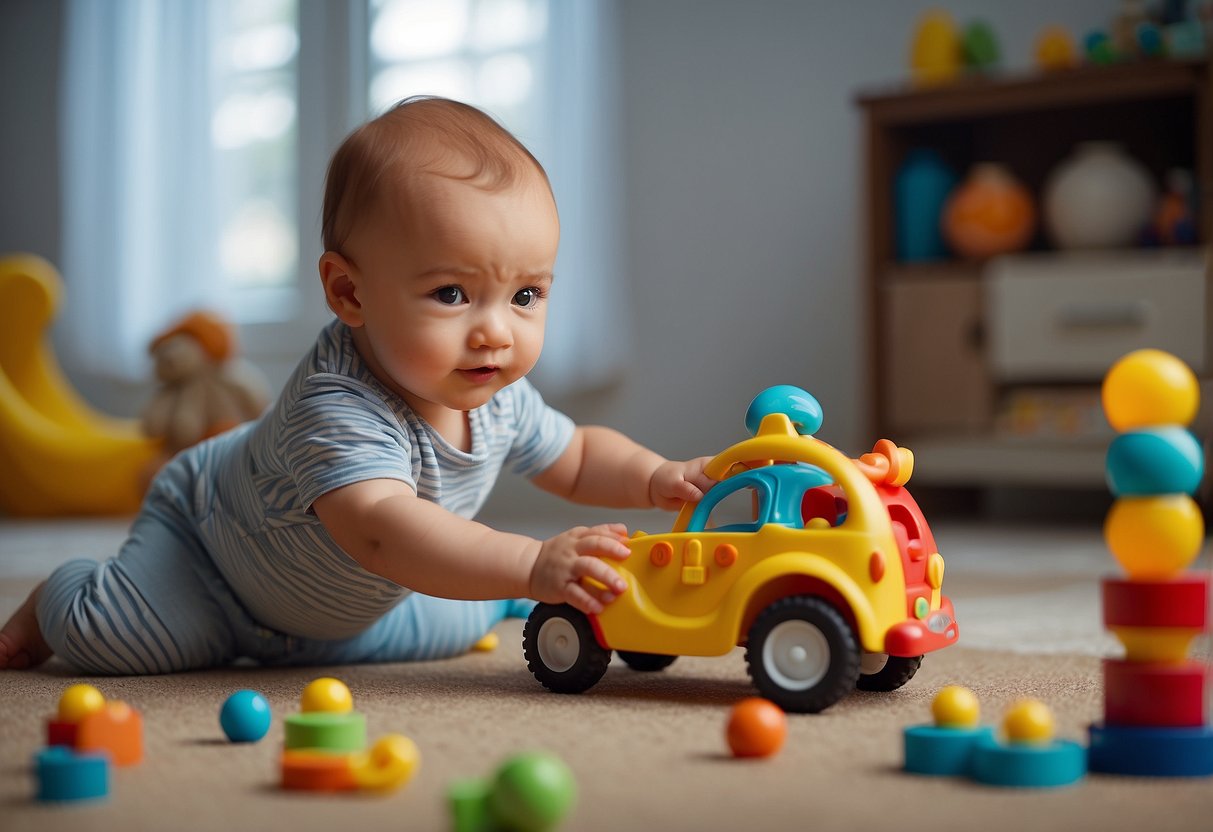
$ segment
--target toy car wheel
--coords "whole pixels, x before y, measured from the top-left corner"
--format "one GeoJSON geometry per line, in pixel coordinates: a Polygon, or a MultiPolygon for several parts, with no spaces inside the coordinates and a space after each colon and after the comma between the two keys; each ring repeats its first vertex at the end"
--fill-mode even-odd
{"type": "Polygon", "coordinates": [[[865,653],[862,658],[860,674],[856,684],[858,689],[871,692],[888,692],[900,688],[912,679],[922,662],[923,657],[897,657],[879,653],[865,653]]]}
{"type": "Polygon", "coordinates": [[[555,605],[540,603],[533,610],[524,627],[523,638],[524,654],[529,668],[538,681],[550,690],[559,693],[579,693],[589,689],[602,678],[610,661],[611,652],[599,645],[588,618],[580,611],[567,604],[555,605]]]}
{"type": "Polygon", "coordinates": [[[643,672],[651,672],[663,670],[674,662],[677,656],[620,650],[616,651],[626,665],[633,670],[643,672]]]}
{"type": "Polygon", "coordinates": [[[786,711],[816,713],[835,703],[854,689],[860,672],[860,651],[855,635],[840,612],[827,601],[815,596],[789,596],[773,603],[759,614],[749,632],[746,660],[751,677],[759,692],[786,711]]]}

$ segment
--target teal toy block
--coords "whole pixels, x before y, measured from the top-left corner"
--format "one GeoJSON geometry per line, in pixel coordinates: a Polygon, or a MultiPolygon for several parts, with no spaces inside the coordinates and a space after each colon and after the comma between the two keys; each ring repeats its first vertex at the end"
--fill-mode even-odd
{"type": "Polygon", "coordinates": [[[36,800],[46,802],[69,802],[101,799],[108,796],[110,781],[110,757],[106,752],[78,753],[64,746],[52,746],[43,749],[34,755],[34,763],[37,785],[36,800]]]}
{"type": "Polygon", "coordinates": [[[1077,743],[1066,740],[1054,740],[1043,744],[1029,743],[1003,743],[992,737],[979,740],[973,752],[971,778],[978,782],[999,787],[1042,788],[1057,787],[1072,784],[1082,779],[1087,771],[1087,750],[1077,743]]]}
{"type": "Polygon", "coordinates": [[[970,776],[973,752],[980,740],[993,740],[993,728],[989,726],[979,726],[971,728],[945,727],[925,724],[904,728],[904,770],[911,773],[934,776],[970,776]]]}

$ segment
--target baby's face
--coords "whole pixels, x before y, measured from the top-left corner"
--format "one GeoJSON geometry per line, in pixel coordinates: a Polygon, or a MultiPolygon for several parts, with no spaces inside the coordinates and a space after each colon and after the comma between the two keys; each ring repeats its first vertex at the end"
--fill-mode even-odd
{"type": "Polygon", "coordinates": [[[503,191],[486,191],[464,182],[421,173],[420,185],[410,199],[401,198],[377,211],[354,233],[350,253],[361,275],[359,293],[365,323],[355,336],[377,375],[400,393],[415,411],[433,423],[449,410],[466,411],[487,403],[493,394],[530,372],[540,354],[559,236],[556,208],[544,181],[536,174],[503,191]]]}

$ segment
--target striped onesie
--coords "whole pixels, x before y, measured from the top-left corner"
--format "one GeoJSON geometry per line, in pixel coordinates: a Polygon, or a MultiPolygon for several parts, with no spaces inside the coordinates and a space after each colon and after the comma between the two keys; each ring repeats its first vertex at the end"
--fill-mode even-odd
{"type": "Polygon", "coordinates": [[[528,613],[530,602],[448,600],[422,596],[364,569],[336,545],[309,507],[326,492],[366,479],[396,478],[453,513],[470,519],[481,508],[503,467],[529,477],[542,472],[564,452],[574,432],[573,422],[547,405],[525,378],[498,392],[487,404],[470,412],[471,452],[452,447],[370,372],[355,349],[348,326],[336,321],[327,326],[287,383],[275,406],[258,420],[182,452],[159,472],[117,557],[101,562],[77,559],[54,570],[38,598],[37,616],[44,637],[55,653],[82,671],[103,674],[148,674],[220,666],[242,658],[268,665],[324,664],[431,659],[463,653],[503,617],[528,613]]]}

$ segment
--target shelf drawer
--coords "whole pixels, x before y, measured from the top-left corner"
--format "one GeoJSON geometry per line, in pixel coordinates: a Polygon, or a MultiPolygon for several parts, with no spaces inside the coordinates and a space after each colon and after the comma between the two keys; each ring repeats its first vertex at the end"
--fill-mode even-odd
{"type": "Polygon", "coordinates": [[[999,381],[1099,380],[1119,357],[1135,349],[1150,347],[1169,351],[1188,363],[1198,373],[1206,371],[1208,302],[1203,251],[1166,251],[1162,252],[1125,252],[1054,256],[1026,256],[1002,258],[992,261],[984,274],[989,356],[993,376],[999,381]]]}
{"type": "Polygon", "coordinates": [[[887,331],[882,359],[886,372],[884,380],[884,406],[881,422],[896,435],[919,430],[948,430],[966,432],[985,430],[990,425],[993,411],[993,393],[981,346],[981,283],[976,279],[916,279],[891,281],[884,287],[883,300],[887,331]]]}

